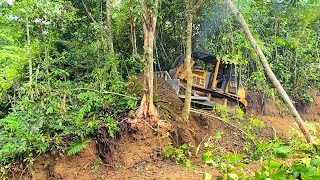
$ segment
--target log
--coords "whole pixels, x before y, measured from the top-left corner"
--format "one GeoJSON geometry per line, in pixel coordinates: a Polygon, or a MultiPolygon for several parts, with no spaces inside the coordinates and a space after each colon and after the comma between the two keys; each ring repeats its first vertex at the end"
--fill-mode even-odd
{"type": "Polygon", "coordinates": [[[315,142],[309,131],[306,127],[305,124],[293,104],[291,100],[271,69],[265,56],[261,49],[253,37],[245,20],[242,15],[237,9],[231,1],[232,0],[224,0],[227,6],[231,11],[233,13],[237,20],[240,24],[247,38],[251,45],[254,49],[260,60],[261,64],[262,64],[267,75],[277,90],[283,100],[286,104],[291,114],[294,118],[300,129],[308,142],[313,143],[315,142]]]}

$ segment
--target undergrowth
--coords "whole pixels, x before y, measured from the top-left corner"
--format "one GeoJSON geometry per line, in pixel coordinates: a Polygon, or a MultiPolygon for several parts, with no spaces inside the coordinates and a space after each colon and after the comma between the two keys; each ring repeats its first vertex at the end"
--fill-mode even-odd
{"type": "Polygon", "coordinates": [[[94,136],[95,133],[100,123],[105,123],[108,128],[108,133],[110,137],[114,138],[119,129],[116,118],[122,113],[130,110],[136,107],[137,101],[133,94],[129,95],[121,95],[125,90],[127,85],[120,79],[115,79],[110,87],[96,88],[97,83],[86,84],[70,82],[64,82],[58,81],[49,85],[45,84],[37,84],[31,87],[27,86],[22,87],[15,92],[16,96],[14,100],[14,105],[8,115],[0,120],[0,154],[0,173],[1,177],[6,177],[6,174],[12,163],[18,159],[23,159],[22,164],[27,167],[33,163],[35,156],[54,149],[57,150],[66,151],[69,157],[77,153],[88,145],[87,137],[94,136]],[[109,91],[115,92],[119,94],[108,93],[109,91]]]}
{"type": "Polygon", "coordinates": [[[192,154],[190,150],[190,145],[186,144],[184,144],[179,147],[177,147],[177,148],[171,145],[167,146],[164,150],[164,152],[163,152],[165,157],[170,158],[176,162],[176,163],[181,164],[185,167],[188,168],[190,168],[192,164],[191,163],[192,154]]]}
{"type": "MultiPolygon", "coordinates": [[[[202,162],[205,167],[203,179],[210,180],[213,176],[209,173],[211,168],[219,169],[221,175],[215,178],[223,180],[253,179],[257,180],[274,179],[284,180],[287,179],[291,180],[300,179],[307,180],[316,179],[320,179],[320,157],[319,146],[301,142],[301,135],[297,133],[293,133],[297,135],[286,142],[276,137],[270,140],[266,140],[259,138],[255,132],[258,128],[265,128],[266,124],[257,118],[251,115],[247,115],[240,109],[236,110],[235,114],[232,116],[224,106],[216,106],[212,112],[220,116],[222,120],[237,128],[247,135],[248,140],[243,148],[243,153],[231,153],[219,145],[223,140],[223,132],[218,132],[208,137],[205,142],[201,142],[196,149],[195,157],[200,154],[202,162]],[[255,163],[259,165],[259,168],[252,171],[248,170],[247,163],[255,163]]],[[[164,152],[165,156],[170,158],[184,166],[191,164],[193,155],[187,150],[186,145],[178,147],[168,146],[164,152]]],[[[314,136],[318,135],[316,128],[313,124],[308,123],[311,128],[314,136]]]]}

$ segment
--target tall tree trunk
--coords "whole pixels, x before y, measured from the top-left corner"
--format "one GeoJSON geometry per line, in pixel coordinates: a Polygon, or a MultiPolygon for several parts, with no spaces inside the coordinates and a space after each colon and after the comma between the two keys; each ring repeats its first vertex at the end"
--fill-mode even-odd
{"type": "Polygon", "coordinates": [[[260,60],[263,66],[266,73],[273,84],[286,104],[292,115],[295,119],[295,120],[305,137],[308,142],[314,143],[314,140],[311,135],[293,104],[291,100],[284,89],[283,88],[280,83],[277,79],[270,67],[265,56],[259,46],[256,42],[251,33],[242,15],[236,8],[230,0],[225,0],[225,2],[228,7],[236,17],[242,28],[251,45],[254,49],[259,57],[260,60]]]}
{"type": "Polygon", "coordinates": [[[147,119],[148,121],[157,122],[157,111],[153,103],[153,48],[155,33],[156,22],[157,18],[157,14],[158,0],[154,0],[152,4],[148,4],[146,0],[143,3],[144,22],[143,26],[144,32],[144,56],[147,61],[147,64],[145,69],[144,86],[144,95],[142,99],[141,104],[136,114],[138,117],[147,119]]]}
{"type": "Polygon", "coordinates": [[[191,64],[192,44],[192,32],[193,16],[200,6],[204,1],[205,0],[198,0],[194,3],[193,3],[189,0],[186,10],[187,14],[187,24],[186,43],[186,54],[184,62],[185,69],[187,70],[187,84],[185,96],[185,101],[184,106],[182,112],[182,118],[185,122],[189,122],[190,115],[191,101],[191,97],[193,80],[193,76],[191,67],[190,62],[191,64]]]}
{"type": "MultiPolygon", "coordinates": [[[[110,0],[106,0],[106,25],[107,41],[110,55],[111,55],[112,58],[114,54],[113,35],[112,32],[111,13],[111,5],[110,0]]],[[[113,62],[112,65],[111,73],[114,75],[116,75],[117,71],[117,63],[115,62],[113,62]]],[[[115,60],[114,58],[113,60],[115,60]]]]}
{"type": "Polygon", "coordinates": [[[191,96],[193,80],[193,76],[190,63],[191,63],[192,43],[192,26],[193,16],[191,12],[188,13],[187,23],[186,42],[186,53],[184,63],[185,68],[187,71],[187,85],[186,89],[184,106],[182,112],[182,118],[185,122],[189,122],[190,114],[191,100],[191,96]]]}
{"type": "Polygon", "coordinates": [[[135,22],[132,11],[130,9],[130,21],[131,35],[132,51],[132,53],[133,55],[137,54],[137,50],[136,39],[135,22]]]}
{"type": "Polygon", "coordinates": [[[33,72],[32,61],[31,57],[30,42],[30,36],[29,23],[27,18],[26,26],[27,40],[27,53],[29,64],[29,82],[30,86],[32,85],[33,77],[32,78],[33,73],[32,70],[33,72]]]}

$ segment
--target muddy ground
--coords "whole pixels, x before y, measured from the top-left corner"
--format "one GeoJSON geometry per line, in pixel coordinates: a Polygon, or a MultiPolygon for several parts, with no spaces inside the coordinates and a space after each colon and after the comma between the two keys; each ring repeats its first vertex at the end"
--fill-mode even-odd
{"type": "MultiPolygon", "coordinates": [[[[162,155],[163,149],[171,143],[176,146],[187,143],[192,146],[190,150],[195,154],[196,147],[207,140],[207,138],[218,132],[223,132],[222,140],[215,142],[215,146],[221,148],[224,152],[239,153],[243,152],[243,147],[246,142],[251,141],[237,129],[224,123],[218,119],[210,118],[200,115],[193,114],[191,118],[190,127],[182,122],[180,114],[183,104],[164,80],[155,78],[156,103],[162,114],[162,119],[166,122],[171,125],[170,130],[162,129],[158,129],[155,127],[150,127],[146,122],[142,122],[138,127],[138,131],[127,131],[122,134],[121,138],[112,140],[110,148],[111,155],[107,157],[102,157],[98,149],[100,141],[94,138],[90,140],[90,145],[75,156],[69,157],[58,155],[50,155],[50,153],[38,157],[29,175],[25,176],[26,178],[37,179],[110,179],[202,179],[204,172],[210,172],[215,177],[220,175],[218,170],[205,167],[201,161],[201,154],[205,149],[201,147],[198,157],[193,156],[193,169],[187,169],[180,165],[167,159],[162,155]]],[[[254,114],[266,123],[267,127],[255,130],[256,135],[265,139],[271,139],[277,136],[284,139],[290,139],[298,129],[292,117],[286,112],[285,107],[280,107],[274,103],[270,102],[261,103],[261,98],[258,94],[254,94],[249,99],[250,105],[248,111],[249,114],[254,114]]],[[[320,122],[320,96],[318,96],[316,90],[312,90],[314,101],[311,105],[303,107],[302,115],[304,119],[313,122],[320,122]]],[[[247,175],[249,175],[255,170],[259,168],[259,163],[250,163],[246,169],[247,175]]],[[[141,79],[136,79],[130,89],[133,90],[141,88],[141,79]]]]}

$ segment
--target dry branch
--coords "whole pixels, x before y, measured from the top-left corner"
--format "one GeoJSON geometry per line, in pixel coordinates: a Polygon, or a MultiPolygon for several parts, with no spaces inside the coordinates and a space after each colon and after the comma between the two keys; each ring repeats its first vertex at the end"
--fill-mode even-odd
{"type": "Polygon", "coordinates": [[[256,145],[256,143],[252,136],[247,133],[240,128],[230,123],[223,119],[208,112],[205,112],[205,111],[192,108],[191,108],[190,112],[196,113],[199,114],[219,120],[225,124],[232,127],[236,129],[242,134],[248,137],[253,143],[254,144],[256,145]]]}

